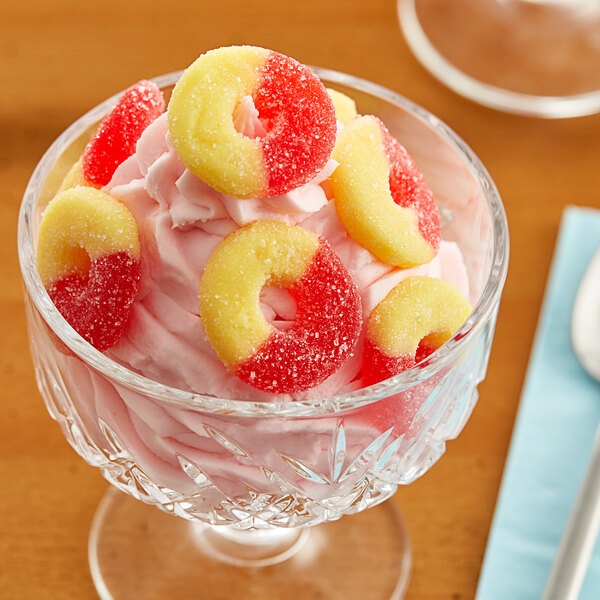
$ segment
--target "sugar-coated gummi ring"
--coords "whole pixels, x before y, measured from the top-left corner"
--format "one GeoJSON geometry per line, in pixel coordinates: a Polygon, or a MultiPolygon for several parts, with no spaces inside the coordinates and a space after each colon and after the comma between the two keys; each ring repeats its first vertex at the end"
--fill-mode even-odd
{"type": "Polygon", "coordinates": [[[362,319],[360,296],[351,276],[326,241],[310,231],[277,222],[256,221],[229,235],[215,250],[208,262],[200,284],[200,315],[210,343],[225,366],[250,385],[265,391],[283,393],[304,391],[319,384],[336,370],[355,347],[361,329],[362,319]],[[260,291],[266,284],[285,287],[297,303],[297,316],[294,324],[288,332],[277,329],[266,321],[259,306],[260,291]]]}
{"type": "Polygon", "coordinates": [[[79,186],[84,186],[91,185],[84,179],[82,168],[82,157],[80,157],[71,167],[63,179],[57,193],[59,193],[68,189],[79,186]]]}
{"type": "Polygon", "coordinates": [[[117,167],[135,152],[137,142],[146,128],[164,112],[165,105],[162,94],[156,85],[149,81],[141,80],[126,90],[110,113],[103,119],[94,135],[84,150],[81,168],[83,177],[90,185],[101,187],[109,183],[117,167]]]}
{"type": "Polygon", "coordinates": [[[335,111],[336,119],[344,125],[349,124],[357,115],[356,105],[353,99],[339,91],[330,88],[326,88],[329,95],[333,103],[335,111]]]}
{"type": "Polygon", "coordinates": [[[364,247],[381,260],[391,265],[407,268],[426,263],[433,259],[439,248],[440,236],[439,218],[433,196],[422,175],[406,151],[388,131],[380,120],[373,116],[364,116],[352,120],[341,132],[332,157],[340,164],[329,179],[335,198],[336,209],[341,220],[351,236],[364,247]]]}
{"type": "Polygon", "coordinates": [[[61,314],[78,333],[98,350],[106,350],[117,342],[128,320],[131,306],[139,287],[141,271],[139,242],[136,222],[127,208],[109,195],[90,187],[76,187],[60,193],[48,204],[40,225],[37,249],[37,267],[42,281],[51,299],[61,314]]]}
{"type": "Polygon", "coordinates": [[[219,191],[240,198],[258,198],[280,195],[307,183],[324,167],[332,152],[336,136],[336,122],[333,104],[322,83],[307,67],[282,54],[261,48],[248,46],[235,46],[212,50],[201,56],[186,70],[174,89],[168,108],[170,134],[176,151],[187,167],[201,179],[219,191]],[[265,136],[251,140],[235,130],[232,116],[241,99],[247,95],[251,96],[267,131],[265,136]]]}
{"type": "Polygon", "coordinates": [[[391,377],[413,366],[430,354],[453,336],[468,317],[471,311],[470,303],[459,290],[446,281],[428,277],[414,276],[406,279],[397,284],[373,310],[367,320],[365,345],[363,359],[363,385],[370,385],[391,377]]]}

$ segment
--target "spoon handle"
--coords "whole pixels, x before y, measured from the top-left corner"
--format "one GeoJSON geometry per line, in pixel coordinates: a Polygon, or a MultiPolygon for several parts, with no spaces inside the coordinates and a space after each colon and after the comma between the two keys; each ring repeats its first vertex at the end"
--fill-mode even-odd
{"type": "Polygon", "coordinates": [[[600,426],[596,432],[592,455],[561,541],[541,600],[577,600],[584,579],[600,526],[600,426]]]}

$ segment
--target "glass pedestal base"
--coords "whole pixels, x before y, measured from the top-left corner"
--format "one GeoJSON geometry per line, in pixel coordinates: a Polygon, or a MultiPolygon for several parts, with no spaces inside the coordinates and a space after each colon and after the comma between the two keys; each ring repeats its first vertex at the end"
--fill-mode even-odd
{"type": "Polygon", "coordinates": [[[271,532],[244,532],[202,525],[171,516],[111,488],[103,499],[94,518],[89,541],[89,557],[92,576],[101,600],[137,600],[182,599],[223,600],[233,598],[324,600],[399,600],[404,596],[410,573],[410,547],[402,518],[391,500],[362,513],[306,529],[284,529],[271,532]]]}
{"type": "Polygon", "coordinates": [[[398,13],[402,29],[408,44],[418,59],[436,78],[459,94],[486,106],[514,113],[547,118],[575,117],[600,112],[600,4],[595,0],[398,0],[398,13]]]}

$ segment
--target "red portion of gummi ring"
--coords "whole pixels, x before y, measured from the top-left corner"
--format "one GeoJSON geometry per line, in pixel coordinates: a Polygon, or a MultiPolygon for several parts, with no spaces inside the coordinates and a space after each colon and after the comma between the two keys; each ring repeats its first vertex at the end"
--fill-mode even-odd
{"type": "Polygon", "coordinates": [[[160,91],[154,83],[146,80],[141,80],[126,90],[110,113],[103,119],[93,137],[85,148],[82,159],[82,174],[85,181],[93,186],[101,187],[109,183],[117,167],[135,152],[137,142],[146,128],[164,112],[164,100],[160,91]]]}
{"type": "Polygon", "coordinates": [[[337,213],[350,235],[359,243],[383,262],[403,268],[409,268],[431,261],[438,251],[441,237],[439,217],[433,195],[423,176],[405,149],[389,132],[380,120],[373,116],[362,116],[354,119],[343,129],[337,141],[333,157],[339,164],[329,181],[334,194],[337,213]]]}
{"type": "Polygon", "coordinates": [[[98,190],[88,187],[76,187],[60,193],[49,204],[44,213],[40,226],[37,250],[37,267],[43,283],[51,299],[61,314],[78,333],[98,350],[105,351],[116,343],[128,321],[131,306],[139,287],[141,273],[139,243],[136,223],[128,209],[114,198],[98,190]]]}
{"type": "Polygon", "coordinates": [[[264,391],[280,393],[300,392],[316,386],[337,370],[356,345],[362,321],[360,296],[351,276],[326,241],[310,231],[276,222],[257,221],[229,235],[215,250],[208,262],[200,284],[200,314],[210,343],[225,366],[247,383],[264,391]],[[293,327],[287,331],[278,330],[266,321],[260,309],[260,292],[264,285],[276,285],[286,288],[297,304],[297,316],[293,327]]]}
{"type": "Polygon", "coordinates": [[[370,385],[394,376],[415,365],[437,349],[454,335],[469,316],[471,309],[469,302],[460,291],[448,282],[438,279],[420,276],[414,276],[405,279],[395,286],[373,310],[369,316],[366,327],[366,336],[363,357],[363,385],[370,385]]]}
{"type": "Polygon", "coordinates": [[[321,81],[308,68],[291,58],[270,50],[249,46],[233,46],[213,50],[199,57],[185,72],[175,87],[169,103],[168,113],[170,134],[178,155],[192,172],[220,192],[240,198],[257,198],[281,195],[308,182],[324,167],[334,147],[336,135],[336,118],[332,101],[321,81]],[[263,137],[250,139],[235,129],[232,115],[244,96],[251,96],[267,131],[263,137]]]}

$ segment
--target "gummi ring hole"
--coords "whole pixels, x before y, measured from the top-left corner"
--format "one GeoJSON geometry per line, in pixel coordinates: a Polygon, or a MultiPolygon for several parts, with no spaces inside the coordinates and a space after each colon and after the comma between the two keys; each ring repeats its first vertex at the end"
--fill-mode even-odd
{"type": "Polygon", "coordinates": [[[236,131],[245,137],[251,139],[261,139],[268,135],[270,128],[270,123],[268,118],[261,118],[259,110],[255,107],[253,96],[247,95],[242,97],[236,106],[232,114],[233,124],[236,131]]]}
{"type": "Polygon", "coordinates": [[[276,285],[272,283],[267,283],[262,289],[260,293],[260,301],[261,311],[267,322],[280,331],[286,331],[292,328],[296,320],[297,310],[297,302],[286,287],[276,285]]]}
{"type": "Polygon", "coordinates": [[[86,281],[89,277],[91,266],[91,260],[87,251],[82,246],[71,246],[64,249],[64,254],[66,261],[66,263],[72,265],[72,270],[71,275],[77,275],[86,279],[86,281]]]}
{"type": "Polygon", "coordinates": [[[420,341],[415,354],[415,363],[419,363],[429,357],[432,353],[436,351],[437,347],[433,335],[428,335],[420,341]]]}

